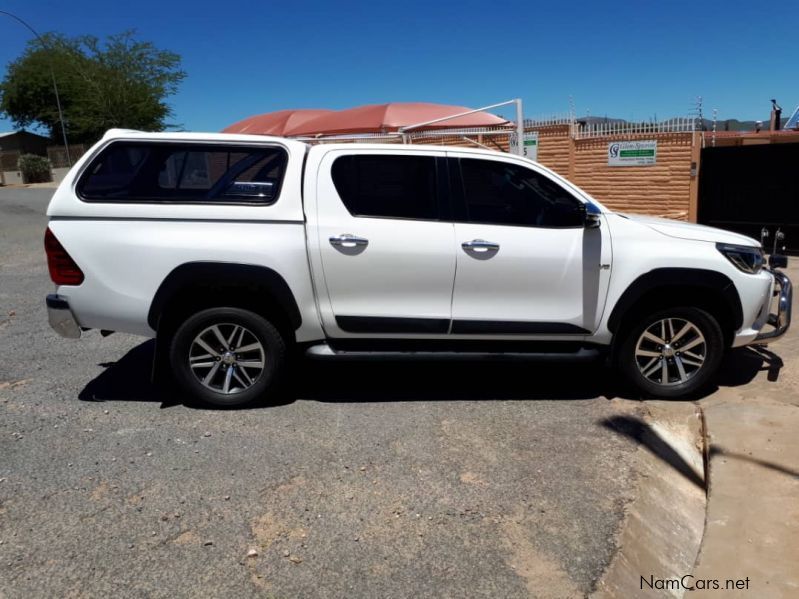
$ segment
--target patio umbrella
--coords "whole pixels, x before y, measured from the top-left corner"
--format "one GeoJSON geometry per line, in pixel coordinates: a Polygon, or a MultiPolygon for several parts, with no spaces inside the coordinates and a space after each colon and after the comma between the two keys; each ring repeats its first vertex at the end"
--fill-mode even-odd
{"type": "Polygon", "coordinates": [[[287,128],[299,126],[307,121],[333,111],[325,109],[290,109],[257,115],[246,118],[231,125],[222,130],[223,133],[234,133],[284,136],[287,128]]]}
{"type": "MultiPolygon", "coordinates": [[[[469,111],[467,107],[427,103],[397,103],[360,106],[350,109],[326,113],[297,125],[285,128],[285,136],[295,136],[326,135],[395,132],[404,127],[469,111]]],[[[502,126],[509,124],[509,121],[485,112],[479,112],[426,126],[417,130],[502,126]]]]}

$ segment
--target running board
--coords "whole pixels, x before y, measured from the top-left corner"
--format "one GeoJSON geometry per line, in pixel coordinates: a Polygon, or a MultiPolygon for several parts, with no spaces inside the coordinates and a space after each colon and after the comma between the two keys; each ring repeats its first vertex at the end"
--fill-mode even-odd
{"type": "Polygon", "coordinates": [[[598,349],[590,348],[581,348],[574,352],[489,352],[467,351],[369,351],[336,350],[326,344],[319,344],[309,347],[306,351],[306,357],[317,360],[388,361],[416,360],[421,361],[495,361],[500,362],[511,361],[586,362],[593,361],[604,355],[598,349]]]}

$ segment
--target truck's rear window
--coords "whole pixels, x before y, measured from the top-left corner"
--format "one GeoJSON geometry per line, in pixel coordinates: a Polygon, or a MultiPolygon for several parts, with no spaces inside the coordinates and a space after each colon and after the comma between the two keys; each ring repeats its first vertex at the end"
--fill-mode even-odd
{"type": "Polygon", "coordinates": [[[277,199],[285,172],[287,155],[284,149],[277,147],[248,147],[221,145],[131,142],[114,142],[102,151],[91,163],[79,180],[77,190],[80,197],[88,201],[113,202],[228,203],[273,203],[277,199]]]}

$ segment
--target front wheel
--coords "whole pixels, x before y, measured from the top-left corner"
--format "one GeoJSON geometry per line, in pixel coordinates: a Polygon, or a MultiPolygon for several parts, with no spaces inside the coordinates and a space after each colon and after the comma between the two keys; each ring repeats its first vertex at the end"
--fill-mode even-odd
{"type": "Polygon", "coordinates": [[[722,361],[724,350],[724,339],[720,326],[714,317],[703,310],[692,307],[678,307],[664,310],[642,317],[629,329],[623,341],[619,355],[619,366],[625,376],[647,395],[664,398],[679,398],[692,395],[705,387],[712,381],[722,361]]]}
{"type": "Polygon", "coordinates": [[[253,312],[237,308],[221,307],[203,310],[189,317],[176,331],[170,347],[170,363],[178,383],[188,394],[205,404],[217,407],[239,407],[253,402],[273,388],[284,368],[286,357],[286,348],[284,340],[276,328],[263,317],[253,312]]]}

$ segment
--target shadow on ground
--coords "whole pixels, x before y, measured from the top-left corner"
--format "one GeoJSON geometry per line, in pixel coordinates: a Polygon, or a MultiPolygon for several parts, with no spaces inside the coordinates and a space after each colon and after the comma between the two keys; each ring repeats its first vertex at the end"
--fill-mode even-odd
{"type": "Polygon", "coordinates": [[[799,480],[799,470],[790,468],[773,462],[734,452],[727,450],[721,446],[716,444],[711,444],[708,455],[711,460],[717,456],[737,460],[744,461],[781,473],[799,480]]]}
{"type": "Polygon", "coordinates": [[[133,348],[118,361],[98,364],[105,369],[101,374],[89,382],[78,395],[79,400],[95,402],[114,401],[133,401],[160,402],[163,409],[183,403],[173,389],[160,385],[152,383],[152,366],[156,340],[149,340],[133,348]]]}
{"type": "Polygon", "coordinates": [[[311,363],[307,373],[297,390],[297,397],[327,402],[429,401],[476,400],[498,399],[505,400],[578,400],[602,397],[608,399],[620,396],[633,397],[633,393],[599,363],[581,364],[470,362],[443,362],[311,363]]]}
{"type": "MultiPolygon", "coordinates": [[[[600,363],[568,363],[441,361],[419,362],[318,362],[301,359],[295,367],[280,397],[269,405],[290,403],[296,399],[307,399],[328,402],[435,401],[503,399],[508,400],[574,400],[621,397],[627,399],[640,398],[614,371],[600,363]]],[[[86,401],[135,401],[158,402],[164,408],[187,403],[178,391],[170,384],[152,384],[151,377],[155,341],[149,340],[133,348],[118,361],[99,364],[106,369],[80,392],[79,399],[86,401]]],[[[762,370],[769,370],[769,380],[776,380],[782,363],[778,356],[762,348],[743,348],[732,351],[725,361],[719,377],[719,386],[737,386],[749,382],[762,370]]],[[[716,389],[712,389],[700,396],[687,399],[698,399],[716,389]]]]}
{"type": "Polygon", "coordinates": [[[602,426],[631,440],[647,449],[650,453],[670,466],[689,481],[704,491],[706,488],[705,481],[679,453],[648,424],[640,418],[631,416],[617,416],[600,421],[602,426]]]}
{"type": "Polygon", "coordinates": [[[780,371],[783,366],[783,361],[777,354],[762,346],[748,346],[730,351],[721,368],[718,379],[719,386],[728,386],[732,387],[746,384],[753,380],[757,373],[763,371],[767,371],[767,381],[776,382],[779,377],[780,371]]]}

